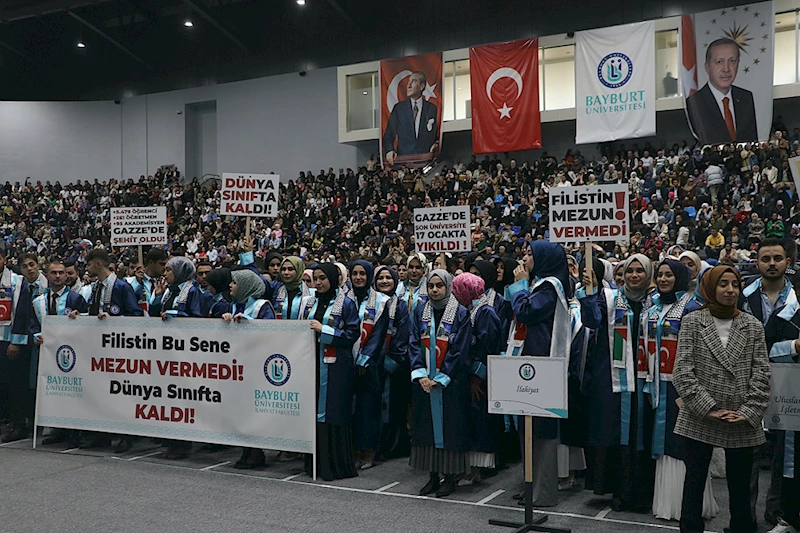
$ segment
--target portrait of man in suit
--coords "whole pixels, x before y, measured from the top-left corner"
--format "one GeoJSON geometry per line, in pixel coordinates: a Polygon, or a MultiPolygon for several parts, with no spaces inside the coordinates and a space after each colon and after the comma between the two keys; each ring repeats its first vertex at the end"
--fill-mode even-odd
{"type": "Polygon", "coordinates": [[[397,156],[431,153],[437,150],[439,137],[438,126],[438,110],[436,106],[425,99],[423,93],[427,84],[426,74],[420,71],[415,71],[409,76],[406,89],[407,98],[394,106],[387,125],[383,135],[383,144],[385,159],[389,166],[393,165],[397,156]]]}
{"type": "Polygon", "coordinates": [[[687,111],[693,130],[702,144],[718,144],[732,142],[758,141],[758,134],[754,101],[752,91],[733,85],[738,72],[741,49],[735,42],[726,38],[721,38],[710,43],[706,50],[705,67],[709,81],[697,92],[687,98],[687,111]]]}

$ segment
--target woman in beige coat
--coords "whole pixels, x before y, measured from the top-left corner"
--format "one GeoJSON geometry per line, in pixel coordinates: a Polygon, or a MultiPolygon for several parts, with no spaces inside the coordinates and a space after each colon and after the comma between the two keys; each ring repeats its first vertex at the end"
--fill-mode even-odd
{"type": "Polygon", "coordinates": [[[713,447],[725,448],[731,516],[730,533],[755,533],[757,529],[750,513],[750,477],[754,448],[765,442],[761,419],[769,401],[770,372],[763,326],[755,317],[737,310],[736,305],[742,285],[740,274],[732,266],[718,266],[706,272],[701,281],[700,292],[708,305],[684,317],[679,335],[673,382],[681,405],[674,433],[685,438],[685,460],[687,472],[684,485],[680,529],[682,533],[704,531],[702,511],[703,494],[713,447]]]}

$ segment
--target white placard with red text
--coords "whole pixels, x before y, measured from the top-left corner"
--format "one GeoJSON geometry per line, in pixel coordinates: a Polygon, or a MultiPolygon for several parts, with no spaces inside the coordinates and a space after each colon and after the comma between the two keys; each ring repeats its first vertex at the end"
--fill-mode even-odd
{"type": "Polygon", "coordinates": [[[425,208],[418,208],[413,210],[415,244],[417,252],[430,253],[453,252],[451,253],[466,252],[471,251],[470,222],[470,206],[449,206],[447,207],[425,208]]]}
{"type": "Polygon", "coordinates": [[[142,317],[112,317],[101,321],[94,317],[48,316],[43,325],[44,344],[40,352],[36,414],[36,423],[45,426],[308,453],[314,453],[316,415],[315,340],[308,321],[277,321],[257,320],[227,323],[220,319],[177,318],[165,321],[142,317]]]}
{"type": "Polygon", "coordinates": [[[157,206],[155,207],[126,207],[110,209],[111,235],[111,246],[168,245],[166,206],[157,206]]]}
{"type": "Polygon", "coordinates": [[[280,176],[273,174],[258,174],[224,173],[222,177],[220,215],[264,217],[276,217],[278,213],[278,203],[280,176]]]}
{"type": "Polygon", "coordinates": [[[551,187],[549,194],[549,241],[554,242],[586,242],[627,240],[629,233],[629,201],[627,184],[611,185],[559,187],[551,187]]]}

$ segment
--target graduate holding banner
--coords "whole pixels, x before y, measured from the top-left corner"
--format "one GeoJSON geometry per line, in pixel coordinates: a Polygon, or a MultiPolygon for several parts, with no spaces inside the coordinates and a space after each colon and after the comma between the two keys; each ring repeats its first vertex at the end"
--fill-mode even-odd
{"type": "Polygon", "coordinates": [[[681,29],[682,66],[680,73],[688,121],[695,136],[702,144],[719,144],[731,142],[749,142],[769,139],[772,120],[774,52],[774,9],[772,1],[682,16],[681,29]]]}

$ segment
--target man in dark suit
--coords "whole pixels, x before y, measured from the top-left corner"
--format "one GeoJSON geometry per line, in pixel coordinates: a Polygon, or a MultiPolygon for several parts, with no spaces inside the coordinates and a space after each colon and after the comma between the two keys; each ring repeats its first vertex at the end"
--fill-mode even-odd
{"type": "Polygon", "coordinates": [[[426,74],[417,70],[410,75],[407,86],[407,99],[402,101],[395,105],[391,113],[383,138],[383,147],[385,151],[385,160],[391,167],[398,156],[429,153],[438,149],[438,110],[435,105],[425,100],[423,93],[427,84],[426,74]],[[395,149],[395,139],[397,144],[395,149]]]}
{"type": "Polygon", "coordinates": [[[738,72],[740,57],[740,47],[731,39],[721,38],[712,42],[706,50],[705,67],[709,79],[702,89],[687,98],[688,114],[693,130],[702,144],[719,144],[731,142],[759,141],[758,135],[753,94],[747,90],[733,85],[738,72]]]}

